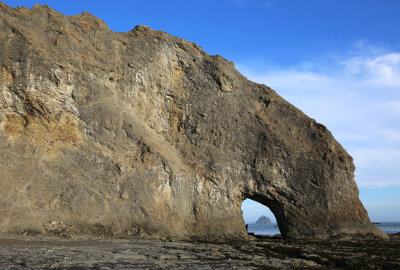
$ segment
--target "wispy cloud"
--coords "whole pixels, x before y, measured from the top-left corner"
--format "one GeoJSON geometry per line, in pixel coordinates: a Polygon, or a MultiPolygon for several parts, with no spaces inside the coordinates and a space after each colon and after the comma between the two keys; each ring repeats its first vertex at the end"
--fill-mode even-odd
{"type": "Polygon", "coordinates": [[[400,185],[400,131],[400,52],[391,52],[359,42],[354,51],[341,56],[330,57],[329,61],[301,63],[297,66],[289,68],[270,67],[253,62],[238,64],[238,69],[251,80],[266,84],[274,89],[282,96],[311,117],[324,124],[328,127],[354,158],[356,166],[356,180],[360,186],[381,186],[400,185]]]}

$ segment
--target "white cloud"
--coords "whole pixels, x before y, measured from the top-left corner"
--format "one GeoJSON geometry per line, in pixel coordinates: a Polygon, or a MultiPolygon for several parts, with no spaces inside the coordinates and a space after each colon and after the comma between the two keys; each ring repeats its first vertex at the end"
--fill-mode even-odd
{"type": "Polygon", "coordinates": [[[363,84],[374,84],[381,87],[385,86],[394,87],[399,86],[400,80],[400,53],[388,53],[386,54],[374,57],[368,57],[356,56],[346,60],[342,63],[345,68],[345,75],[349,76],[350,78],[356,76],[360,76],[364,79],[363,84]]]}
{"type": "Polygon", "coordinates": [[[356,148],[350,147],[349,152],[353,156],[356,166],[356,171],[355,173],[356,179],[361,186],[368,187],[400,186],[399,175],[400,177],[400,149],[376,149],[365,147],[361,148],[355,147],[356,148]]]}
{"type": "Polygon", "coordinates": [[[312,62],[302,63],[295,67],[289,68],[270,68],[257,64],[237,65],[238,69],[251,80],[266,84],[276,90],[279,94],[311,117],[326,125],[354,158],[356,166],[356,181],[361,186],[381,186],[400,185],[400,52],[386,52],[382,49],[359,43],[356,52],[352,52],[350,56],[336,57],[325,63],[312,62]]]}

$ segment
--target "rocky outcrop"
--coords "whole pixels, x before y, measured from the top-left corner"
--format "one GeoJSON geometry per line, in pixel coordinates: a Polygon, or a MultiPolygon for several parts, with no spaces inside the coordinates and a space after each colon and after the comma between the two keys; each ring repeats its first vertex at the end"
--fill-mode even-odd
{"type": "Polygon", "coordinates": [[[234,68],[234,64],[218,56],[208,55],[195,44],[140,25],[128,33],[116,33],[110,30],[103,21],[87,13],[68,17],[45,6],[36,5],[31,9],[21,7],[13,9],[0,3],[0,185],[0,233],[52,233],[70,236],[96,235],[118,237],[162,237],[214,239],[229,239],[247,236],[240,207],[243,200],[249,198],[268,206],[275,214],[282,235],[287,238],[318,237],[340,234],[382,234],[371,223],[358,197],[358,190],[353,178],[354,167],[352,159],[324,126],[309,118],[266,86],[250,82],[234,68]]]}
{"type": "Polygon", "coordinates": [[[255,224],[270,224],[272,223],[269,217],[263,216],[265,215],[263,215],[259,217],[255,224]]]}

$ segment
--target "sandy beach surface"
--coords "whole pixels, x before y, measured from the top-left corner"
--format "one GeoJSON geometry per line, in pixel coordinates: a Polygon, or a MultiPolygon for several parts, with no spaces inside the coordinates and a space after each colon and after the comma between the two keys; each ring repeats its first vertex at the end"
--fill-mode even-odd
{"type": "Polygon", "coordinates": [[[356,239],[320,241],[303,240],[285,241],[278,237],[263,237],[255,238],[251,241],[231,243],[195,243],[172,241],[98,239],[82,240],[76,240],[47,237],[30,237],[24,236],[1,238],[0,243],[0,269],[400,269],[400,234],[390,236],[389,240],[356,239]]]}

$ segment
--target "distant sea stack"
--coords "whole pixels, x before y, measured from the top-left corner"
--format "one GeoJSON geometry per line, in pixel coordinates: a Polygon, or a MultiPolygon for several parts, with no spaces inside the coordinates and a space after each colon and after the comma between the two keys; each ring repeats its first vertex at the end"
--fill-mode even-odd
{"type": "Polygon", "coordinates": [[[270,224],[272,223],[269,217],[263,216],[265,215],[263,215],[259,217],[255,224],[270,224]]]}
{"type": "Polygon", "coordinates": [[[219,240],[224,239],[247,238],[240,205],[247,197],[268,206],[275,215],[284,238],[321,237],[343,234],[366,234],[383,235],[371,222],[358,196],[352,159],[326,128],[300,111],[267,86],[249,81],[236,70],[233,63],[219,56],[208,55],[196,44],[140,25],[125,33],[112,32],[103,21],[86,12],[72,16],[66,16],[46,6],[36,5],[31,9],[21,7],[13,8],[0,4],[0,234],[48,234],[79,238],[89,236],[219,240]]]}

